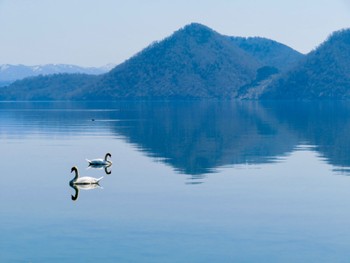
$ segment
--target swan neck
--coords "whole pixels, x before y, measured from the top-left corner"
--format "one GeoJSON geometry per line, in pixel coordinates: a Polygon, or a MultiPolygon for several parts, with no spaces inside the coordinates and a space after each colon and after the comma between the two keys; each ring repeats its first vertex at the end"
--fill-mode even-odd
{"type": "Polygon", "coordinates": [[[75,182],[78,178],[79,177],[79,173],[77,169],[75,167],[74,171],[75,173],[75,177],[73,178],[71,182],[75,182]]]}

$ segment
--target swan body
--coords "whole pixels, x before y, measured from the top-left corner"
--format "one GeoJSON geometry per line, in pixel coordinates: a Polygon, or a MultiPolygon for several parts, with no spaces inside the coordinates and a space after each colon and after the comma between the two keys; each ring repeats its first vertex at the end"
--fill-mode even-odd
{"type": "Polygon", "coordinates": [[[108,160],[107,158],[112,156],[110,155],[112,154],[108,153],[106,154],[104,159],[95,159],[91,160],[85,159],[88,161],[89,165],[94,166],[108,166],[112,165],[112,161],[108,160]]]}
{"type": "Polygon", "coordinates": [[[79,174],[78,169],[75,165],[73,168],[72,166],[71,172],[75,171],[75,177],[70,181],[70,185],[84,185],[99,184],[99,182],[103,177],[98,178],[90,177],[80,177],[79,179],[79,174]]]}

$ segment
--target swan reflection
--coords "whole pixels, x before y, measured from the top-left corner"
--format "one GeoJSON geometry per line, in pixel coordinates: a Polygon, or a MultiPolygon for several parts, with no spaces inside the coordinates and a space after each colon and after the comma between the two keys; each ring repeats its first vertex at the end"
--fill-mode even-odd
{"type": "Polygon", "coordinates": [[[88,169],[92,168],[95,169],[103,169],[106,175],[109,175],[113,172],[110,169],[111,164],[109,165],[95,165],[89,164],[88,169]]]}
{"type": "Polygon", "coordinates": [[[102,187],[98,184],[88,184],[82,185],[70,184],[70,188],[71,187],[75,190],[75,194],[70,196],[73,201],[76,201],[78,198],[80,189],[81,190],[90,190],[98,188],[100,188],[102,187]]]}

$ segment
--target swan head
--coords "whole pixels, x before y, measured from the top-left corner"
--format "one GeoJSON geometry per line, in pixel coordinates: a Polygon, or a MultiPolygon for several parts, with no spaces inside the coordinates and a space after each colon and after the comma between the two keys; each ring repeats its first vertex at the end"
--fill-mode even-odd
{"type": "Polygon", "coordinates": [[[73,171],[77,171],[79,169],[75,166],[74,165],[71,169],[71,174],[73,171]]]}

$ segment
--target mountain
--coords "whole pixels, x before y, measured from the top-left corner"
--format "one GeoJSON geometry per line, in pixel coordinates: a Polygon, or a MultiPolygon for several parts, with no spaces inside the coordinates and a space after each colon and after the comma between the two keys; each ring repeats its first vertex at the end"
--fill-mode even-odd
{"type": "Polygon", "coordinates": [[[326,41],[300,61],[297,66],[284,73],[275,80],[265,87],[260,97],[262,99],[350,99],[350,29],[334,32],[326,41]]]}
{"type": "MultiPolygon", "coordinates": [[[[101,80],[91,92],[86,93],[84,98],[93,98],[97,96],[105,99],[123,97],[197,97],[236,98],[246,91],[240,88],[248,86],[258,78],[262,78],[263,74],[259,74],[259,69],[269,66],[277,68],[276,73],[280,70],[286,70],[288,66],[294,65],[303,55],[284,45],[271,40],[260,38],[236,38],[224,36],[201,24],[193,23],[177,31],[170,37],[160,42],[155,43],[102,77],[101,80]]],[[[271,76],[264,75],[263,79],[271,76]]]]}
{"type": "Polygon", "coordinates": [[[155,42],[123,63],[117,66],[109,72],[95,77],[89,77],[85,75],[57,75],[45,77],[38,77],[17,81],[8,87],[0,89],[0,99],[48,99],[52,100],[57,99],[87,100],[92,99],[109,100],[121,98],[238,98],[248,93],[251,87],[270,80],[274,75],[292,65],[304,55],[276,42],[261,38],[235,38],[222,35],[204,25],[193,23],[180,29],[165,39],[159,42],[155,42]],[[64,88],[59,85],[66,85],[64,88]]]}
{"type": "Polygon", "coordinates": [[[96,75],[105,73],[112,69],[115,66],[111,64],[101,67],[82,67],[74,65],[60,64],[34,65],[36,66],[16,65],[4,64],[0,66],[0,83],[9,84],[14,81],[30,77],[41,75],[47,75],[65,73],[72,73],[89,74],[96,75]]]}
{"type": "Polygon", "coordinates": [[[70,100],[73,96],[72,92],[77,92],[84,87],[90,85],[98,78],[94,75],[80,74],[66,74],[58,74],[45,76],[35,77],[31,77],[20,80],[15,82],[9,86],[0,88],[0,100],[24,100],[22,101],[31,100],[70,100]]]}
{"type": "Polygon", "coordinates": [[[238,89],[255,78],[257,69],[264,65],[259,61],[235,45],[226,37],[205,26],[195,23],[184,27],[162,41],[154,43],[150,46],[115,68],[109,73],[103,76],[95,88],[83,95],[87,99],[93,98],[97,96],[101,98],[138,97],[236,97],[238,89]]]}
{"type": "Polygon", "coordinates": [[[293,49],[281,43],[266,38],[258,37],[230,37],[231,41],[242,49],[265,65],[276,68],[280,71],[285,71],[289,69],[295,65],[298,61],[304,57],[304,55],[293,49]]]}

